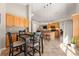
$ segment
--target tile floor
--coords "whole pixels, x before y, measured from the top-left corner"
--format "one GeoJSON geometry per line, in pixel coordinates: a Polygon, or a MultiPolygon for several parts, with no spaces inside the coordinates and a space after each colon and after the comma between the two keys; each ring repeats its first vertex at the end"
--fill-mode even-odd
{"type": "MultiPolygon", "coordinates": [[[[44,54],[43,52],[42,56],[78,56],[79,54],[79,50],[77,49],[75,49],[75,50],[70,47],[69,48],[62,43],[61,44],[60,40],[48,40],[50,41],[44,40],[44,54]],[[74,51],[75,51],[75,52],[74,53],[74,51]]],[[[4,50],[6,51],[2,51],[1,55],[4,56],[8,56],[8,49],[4,50]]],[[[21,56],[25,55],[23,54],[23,53],[19,55],[21,56]]],[[[37,56],[38,56],[38,54],[34,55],[37,56]]]]}

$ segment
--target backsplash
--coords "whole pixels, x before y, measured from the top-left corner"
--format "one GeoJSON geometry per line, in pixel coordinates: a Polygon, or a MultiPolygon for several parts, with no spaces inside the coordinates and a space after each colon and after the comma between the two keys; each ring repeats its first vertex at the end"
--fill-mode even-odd
{"type": "Polygon", "coordinates": [[[26,28],[20,27],[7,27],[6,32],[13,32],[11,33],[19,32],[19,30],[24,30],[26,28]]]}

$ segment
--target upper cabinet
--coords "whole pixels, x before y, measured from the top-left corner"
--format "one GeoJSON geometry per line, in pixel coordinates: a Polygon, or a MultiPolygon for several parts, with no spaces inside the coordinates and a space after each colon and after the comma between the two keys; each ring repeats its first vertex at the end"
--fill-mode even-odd
{"type": "Polygon", "coordinates": [[[14,26],[14,16],[10,14],[6,14],[6,25],[12,27],[10,26],[14,26]]]}
{"type": "Polygon", "coordinates": [[[25,25],[24,23],[24,27],[29,27],[29,20],[25,18],[24,21],[25,25]]]}
{"type": "Polygon", "coordinates": [[[24,18],[20,18],[20,27],[24,27],[24,18]]]}
{"type": "Polygon", "coordinates": [[[73,22],[73,36],[77,36],[78,38],[79,34],[79,14],[75,15],[72,16],[73,22]]]}
{"type": "Polygon", "coordinates": [[[55,22],[57,23],[48,23],[48,29],[51,30],[51,28],[61,28],[59,26],[59,22],[55,22]]]}
{"type": "Polygon", "coordinates": [[[17,16],[15,16],[14,19],[15,19],[14,24],[17,28],[18,27],[20,26],[20,18],[17,16]]]}
{"type": "Polygon", "coordinates": [[[17,16],[12,15],[7,13],[6,16],[6,26],[13,27],[11,26],[17,27],[21,27],[25,28],[28,27],[29,23],[29,21],[25,18],[17,16]]]}

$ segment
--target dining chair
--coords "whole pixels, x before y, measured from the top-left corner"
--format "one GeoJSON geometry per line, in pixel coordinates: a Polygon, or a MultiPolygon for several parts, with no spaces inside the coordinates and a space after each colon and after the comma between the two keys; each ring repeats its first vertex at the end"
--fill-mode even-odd
{"type": "Polygon", "coordinates": [[[21,35],[25,34],[26,31],[24,30],[20,30],[19,33],[19,35],[21,35]]]}
{"type": "Polygon", "coordinates": [[[10,55],[15,56],[23,52],[24,52],[24,55],[28,55],[26,53],[26,46],[25,42],[21,40],[22,39],[18,37],[20,36],[17,36],[19,40],[14,42],[13,43],[12,34],[14,34],[9,32],[7,33],[9,37],[9,43],[10,47],[9,48],[9,57],[10,55]],[[19,53],[15,54],[14,53],[15,51],[16,53],[15,48],[18,48],[19,51],[16,51],[19,53]],[[20,47],[24,46],[23,47],[23,48],[20,47]]]}
{"type": "Polygon", "coordinates": [[[32,51],[32,56],[36,55],[34,54],[38,52],[41,57],[40,45],[40,41],[41,37],[40,38],[41,34],[40,32],[36,32],[34,33],[33,34],[30,39],[30,44],[29,42],[28,47],[29,47],[33,50],[29,51],[28,52],[28,53],[32,51]]]}

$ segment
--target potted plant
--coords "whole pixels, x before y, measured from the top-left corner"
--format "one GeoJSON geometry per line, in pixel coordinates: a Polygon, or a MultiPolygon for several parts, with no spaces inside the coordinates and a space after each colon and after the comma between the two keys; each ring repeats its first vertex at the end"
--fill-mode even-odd
{"type": "Polygon", "coordinates": [[[71,40],[71,47],[76,48],[76,45],[77,37],[73,37],[71,40]]]}

